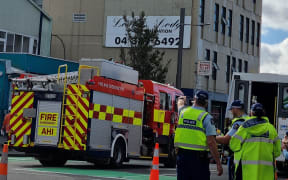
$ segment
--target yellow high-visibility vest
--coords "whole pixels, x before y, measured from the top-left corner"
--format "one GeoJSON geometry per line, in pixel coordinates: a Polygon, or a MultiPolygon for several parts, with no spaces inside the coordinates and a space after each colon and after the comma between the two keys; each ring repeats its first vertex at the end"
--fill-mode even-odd
{"type": "Polygon", "coordinates": [[[208,151],[207,142],[205,131],[203,127],[203,121],[208,114],[206,111],[193,108],[194,107],[190,107],[183,110],[180,115],[180,120],[179,118],[177,129],[176,128],[174,143],[175,147],[183,148],[184,149],[202,151],[208,151]]]}

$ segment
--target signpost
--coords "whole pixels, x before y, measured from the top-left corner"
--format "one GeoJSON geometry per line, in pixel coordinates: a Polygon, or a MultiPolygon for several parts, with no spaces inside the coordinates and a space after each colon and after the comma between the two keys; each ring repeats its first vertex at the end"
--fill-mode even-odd
{"type": "Polygon", "coordinates": [[[204,76],[208,76],[212,74],[212,62],[210,61],[198,61],[197,71],[197,75],[204,76]]]}

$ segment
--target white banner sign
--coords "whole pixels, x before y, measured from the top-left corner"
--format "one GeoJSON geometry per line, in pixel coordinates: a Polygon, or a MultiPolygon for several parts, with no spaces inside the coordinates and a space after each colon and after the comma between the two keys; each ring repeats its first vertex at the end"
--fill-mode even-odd
{"type": "Polygon", "coordinates": [[[210,61],[200,61],[198,62],[197,73],[199,75],[208,76],[212,74],[212,62],[210,61]]]}
{"type": "MultiPolygon", "coordinates": [[[[159,30],[158,38],[156,41],[156,46],[154,47],[161,48],[178,48],[179,42],[180,17],[180,16],[147,16],[146,19],[147,26],[152,29],[158,24],[158,32],[159,30]]],[[[123,18],[122,16],[107,16],[106,38],[105,45],[107,47],[128,47],[130,46],[126,35],[126,31],[123,18]]],[[[185,16],[185,23],[184,29],[183,48],[190,48],[190,42],[191,26],[188,24],[191,24],[191,16],[185,16]]]]}

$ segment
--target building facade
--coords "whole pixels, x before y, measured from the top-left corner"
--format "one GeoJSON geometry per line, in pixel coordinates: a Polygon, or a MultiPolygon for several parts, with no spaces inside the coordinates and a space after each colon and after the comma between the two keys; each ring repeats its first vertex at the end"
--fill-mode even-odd
{"type": "MultiPolygon", "coordinates": [[[[217,125],[221,128],[224,126],[223,121],[226,103],[230,80],[233,72],[246,72],[259,73],[260,40],[262,5],[262,0],[156,0],[148,0],[144,1],[138,0],[49,0],[43,0],[43,8],[53,19],[53,33],[51,55],[57,57],[72,59],[76,61],[82,58],[110,58],[119,59],[120,50],[119,46],[126,46],[121,44],[124,40],[119,31],[115,27],[120,24],[116,19],[124,15],[129,15],[133,12],[137,15],[144,11],[150,23],[162,21],[156,18],[162,17],[166,19],[164,27],[171,27],[164,33],[172,35],[167,40],[173,44],[177,39],[172,27],[179,27],[179,19],[175,21],[175,16],[179,16],[180,12],[180,8],[185,8],[185,30],[182,69],[182,89],[185,94],[193,96],[195,89],[201,89],[208,90],[210,94],[209,110],[221,123],[217,125]],[[200,61],[210,61],[212,72],[209,76],[201,76],[197,74],[197,67],[200,61]],[[113,34],[116,37],[113,42],[113,34]]],[[[160,41],[159,49],[165,51],[165,59],[172,59],[167,76],[167,83],[176,84],[177,57],[178,53],[177,46],[166,47],[165,38],[160,41]]]]}
{"type": "Polygon", "coordinates": [[[0,52],[24,53],[41,55],[46,56],[50,56],[50,47],[52,27],[52,20],[34,1],[30,0],[2,0],[0,8],[0,52]]]}

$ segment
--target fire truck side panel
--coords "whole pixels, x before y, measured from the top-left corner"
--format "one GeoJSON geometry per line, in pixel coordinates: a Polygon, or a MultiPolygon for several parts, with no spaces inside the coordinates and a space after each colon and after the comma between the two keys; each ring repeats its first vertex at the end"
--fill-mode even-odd
{"type": "Polygon", "coordinates": [[[129,118],[133,118],[133,120],[132,124],[129,125],[128,142],[128,154],[132,156],[139,156],[140,154],[140,149],[142,142],[142,135],[143,115],[143,105],[144,107],[143,101],[135,100],[134,99],[130,99],[129,106],[130,111],[129,112],[129,118]],[[138,115],[135,114],[138,113],[138,115]]]}
{"type": "Polygon", "coordinates": [[[90,96],[90,92],[88,88],[84,85],[71,84],[67,86],[67,91],[65,96],[66,100],[65,109],[65,114],[61,117],[65,119],[64,124],[64,128],[63,141],[64,149],[71,150],[79,150],[83,151],[86,150],[87,133],[88,125],[88,115],[90,103],[89,104],[90,96]]]}
{"type": "Polygon", "coordinates": [[[52,101],[38,101],[37,110],[36,122],[35,137],[35,145],[44,145],[57,146],[59,137],[60,126],[61,108],[62,102],[52,101]]]}
{"type": "Polygon", "coordinates": [[[11,130],[9,136],[9,140],[8,142],[10,146],[19,147],[29,147],[30,143],[29,141],[29,137],[31,134],[32,118],[28,117],[24,117],[23,112],[24,114],[24,109],[28,109],[33,108],[34,97],[34,93],[32,92],[18,91],[14,91],[12,99],[11,108],[11,115],[10,124],[11,130]]]}
{"type": "Polygon", "coordinates": [[[112,115],[112,109],[106,107],[112,107],[113,103],[113,96],[110,94],[105,93],[96,91],[93,91],[92,103],[90,106],[89,114],[89,118],[91,118],[91,124],[90,139],[89,146],[91,150],[110,150],[111,148],[111,120],[106,120],[106,118],[109,119],[109,117],[107,117],[112,115]]]}

